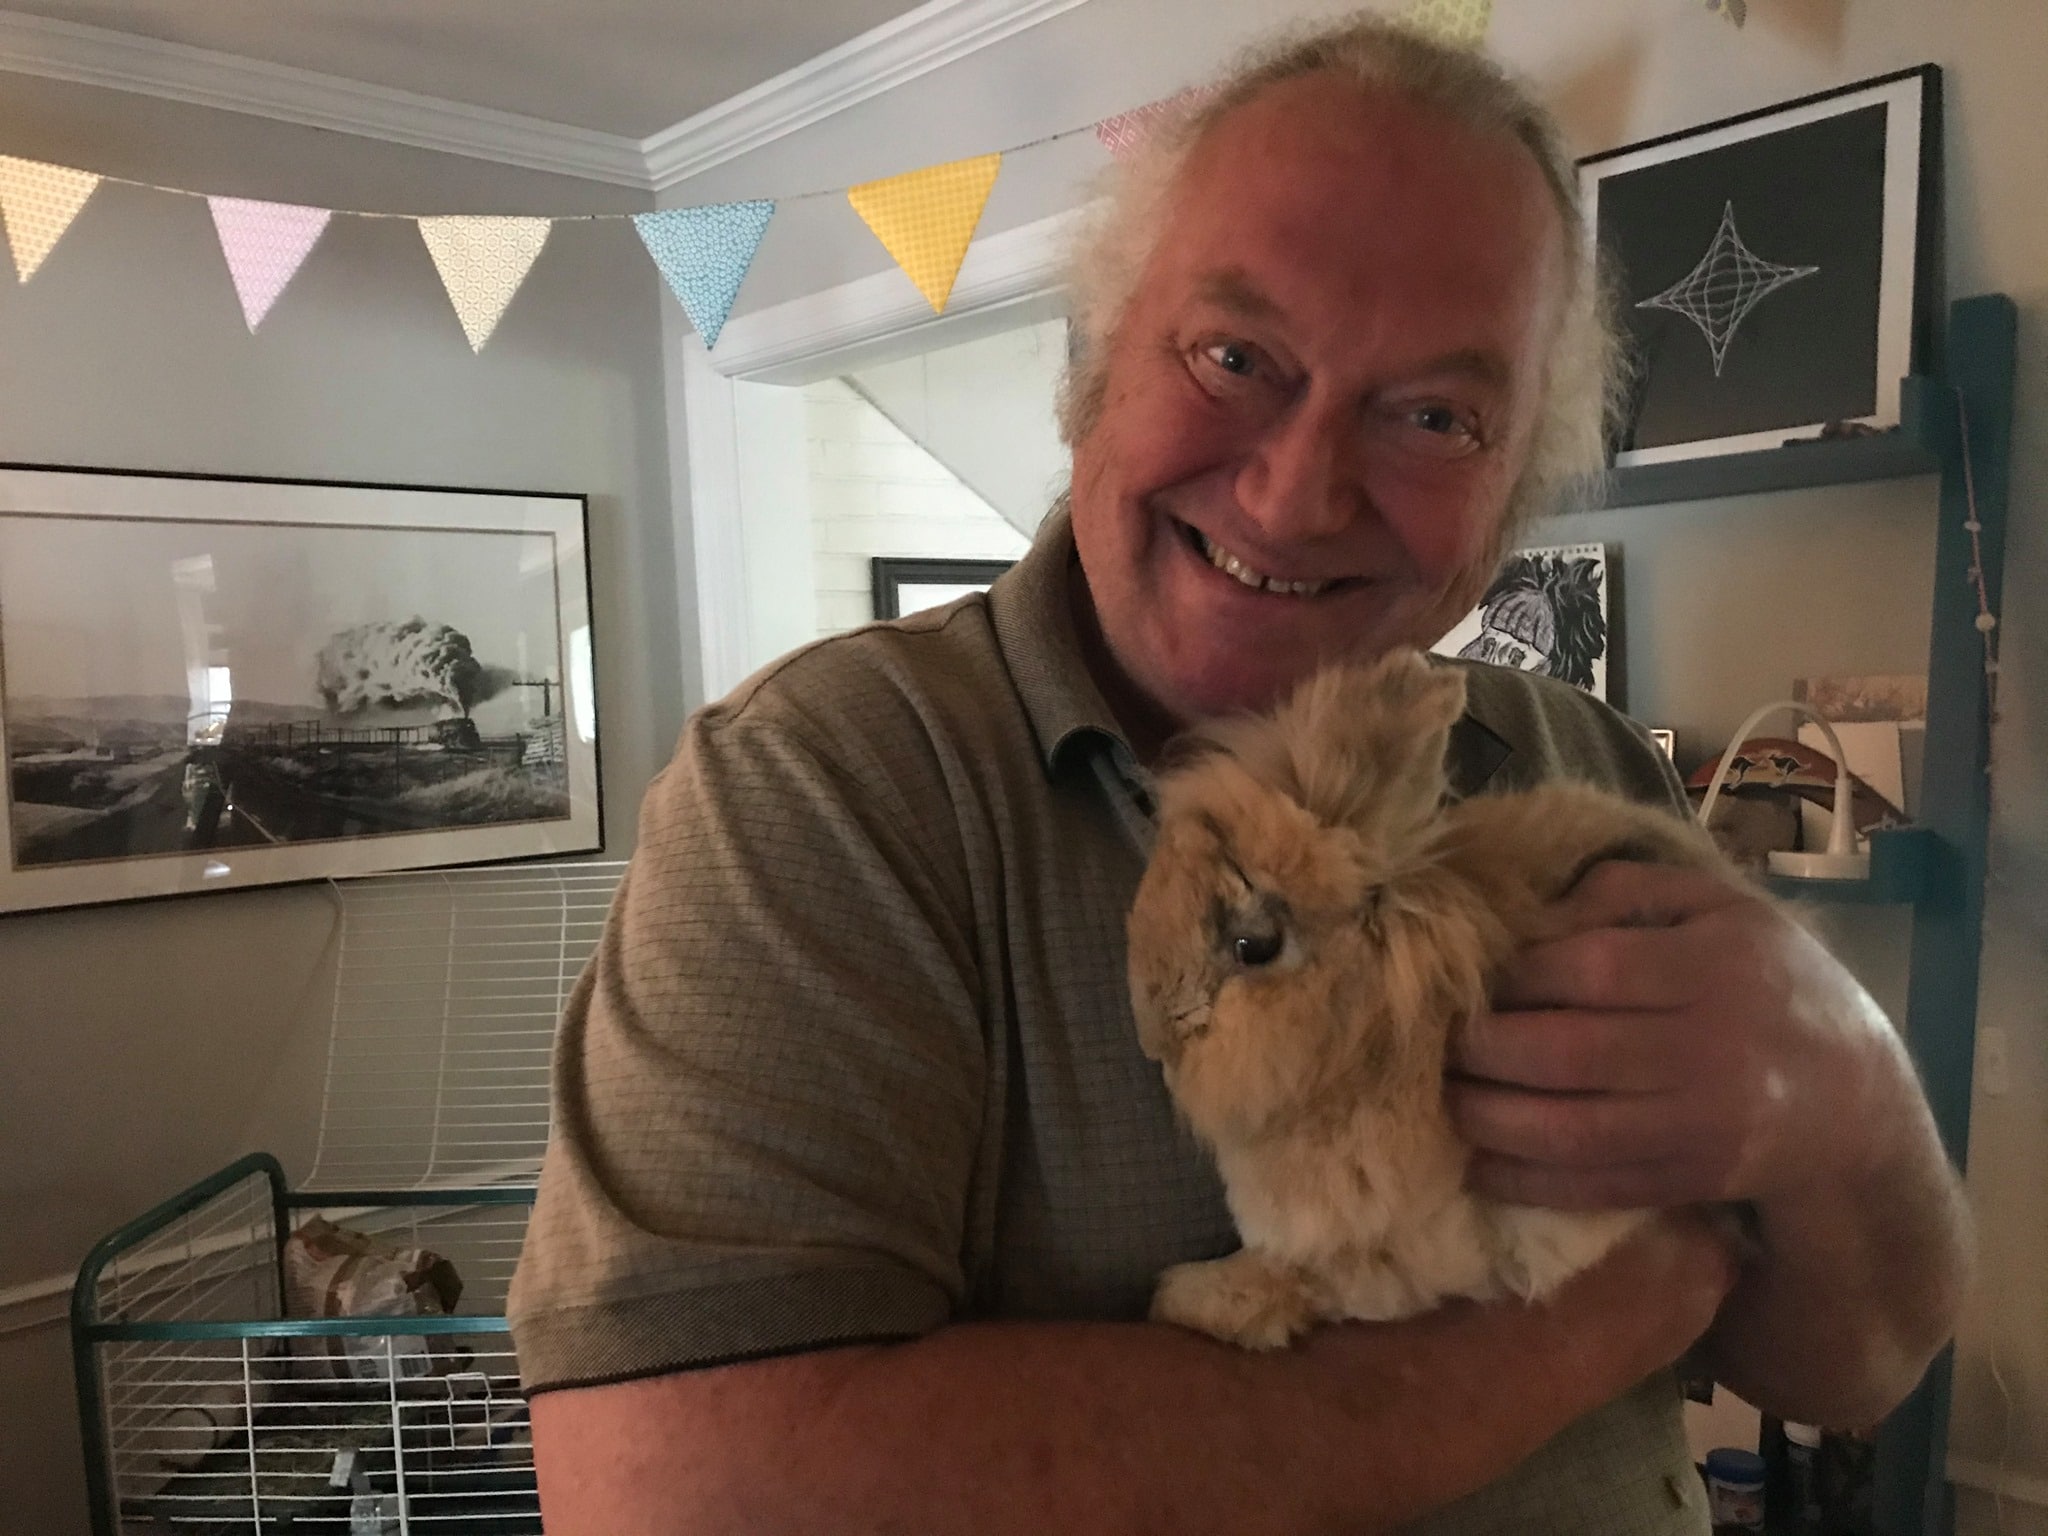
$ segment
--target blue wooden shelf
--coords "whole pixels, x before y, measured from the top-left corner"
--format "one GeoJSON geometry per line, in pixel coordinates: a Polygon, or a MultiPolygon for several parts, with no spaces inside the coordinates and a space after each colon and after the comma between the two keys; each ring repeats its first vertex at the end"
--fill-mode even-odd
{"type": "Polygon", "coordinates": [[[1870,836],[1871,874],[1862,880],[1816,879],[1772,875],[1766,878],[1767,888],[1780,897],[1797,900],[1871,905],[1919,903],[1934,894],[1941,852],[1941,838],[1933,829],[1917,825],[1875,830],[1870,836]]]}
{"type": "Polygon", "coordinates": [[[1942,467],[1954,410],[1949,389],[1938,380],[1917,376],[1902,380],[1900,428],[1875,435],[1840,439],[1796,441],[1771,449],[1664,463],[1616,468],[1596,490],[1593,506],[1611,508],[1709,500],[1724,497],[1937,474],[1942,467]]]}
{"type": "MultiPolygon", "coordinates": [[[[1930,635],[1926,763],[1920,796],[1925,824],[1873,834],[1871,876],[1854,882],[1771,878],[1769,888],[1792,899],[1911,905],[1912,939],[1904,1031],[1946,1148],[1960,1166],[1967,1153],[1989,826],[1989,718],[1976,572],[1994,614],[2002,601],[2018,312],[2009,296],[1990,294],[1958,300],[1950,306],[1941,375],[1903,380],[1900,428],[1877,436],[1790,444],[1758,452],[1615,470],[1590,500],[1592,507],[1637,507],[1920,476],[1941,477],[1930,635]],[[1959,425],[1964,409],[1970,423],[1967,443],[1959,425]]],[[[1874,1503],[1879,1536],[1948,1536],[1953,1528],[1952,1493],[1944,1473],[1951,1380],[1946,1354],[1879,1432],[1874,1503]]]]}

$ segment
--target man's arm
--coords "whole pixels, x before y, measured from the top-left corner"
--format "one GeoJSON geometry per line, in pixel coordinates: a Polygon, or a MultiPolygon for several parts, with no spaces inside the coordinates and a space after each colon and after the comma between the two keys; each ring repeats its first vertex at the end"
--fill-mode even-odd
{"type": "Polygon", "coordinates": [[[532,1413],[543,1509],[550,1536],[678,1536],[694,1532],[1027,1533],[1367,1532],[1392,1528],[1494,1480],[1567,1424],[1674,1360],[1709,1322],[1733,1274],[1725,1252],[1697,1223],[1660,1223],[1537,1307],[1457,1305],[1405,1323],[1324,1328],[1287,1353],[1249,1354],[1164,1324],[980,1323],[952,1325],[910,1344],[859,1346],[536,1396],[532,1413]]]}
{"type": "Polygon", "coordinates": [[[1757,1210],[1761,1244],[1706,1342],[1716,1376],[1758,1406],[1791,1419],[1851,1427],[1876,1421],[1910,1391],[1951,1332],[1968,1281],[1968,1212],[1902,1043],[1880,1009],[1816,940],[1767,903],[1704,874],[1616,862],[1594,869],[1561,905],[1569,937],[1530,948],[1506,981],[1497,1013],[1462,1032],[1449,1099],[1461,1131],[1479,1148],[1474,1182],[1499,1197],[1573,1208],[1746,1200],[1757,1210]]]}

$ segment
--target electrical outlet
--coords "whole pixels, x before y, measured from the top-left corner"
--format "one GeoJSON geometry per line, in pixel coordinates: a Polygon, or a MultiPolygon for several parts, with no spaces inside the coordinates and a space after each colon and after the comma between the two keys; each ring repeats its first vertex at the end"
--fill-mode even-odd
{"type": "Polygon", "coordinates": [[[1979,1030],[1976,1057],[1976,1082],[1986,1096],[2001,1096],[2008,1092],[2010,1085],[2006,1030],[1997,1026],[1987,1026],[1979,1030]]]}

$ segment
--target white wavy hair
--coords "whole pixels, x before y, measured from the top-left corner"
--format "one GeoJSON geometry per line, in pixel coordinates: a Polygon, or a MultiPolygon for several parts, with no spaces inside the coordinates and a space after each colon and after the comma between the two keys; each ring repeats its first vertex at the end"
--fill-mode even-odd
{"type": "Polygon", "coordinates": [[[1161,115],[1136,148],[1108,172],[1094,214],[1083,227],[1070,255],[1068,278],[1073,336],[1057,408],[1061,435],[1070,448],[1090,433],[1103,409],[1110,345],[1147,264],[1172,220],[1174,193],[1192,150],[1216,124],[1263,91],[1297,77],[1327,73],[1354,83],[1362,93],[1404,95],[1480,133],[1510,139],[1525,147],[1543,174],[1563,225],[1567,292],[1542,383],[1542,401],[1529,455],[1500,529],[1502,543],[1530,520],[1552,509],[1568,485],[1604,469],[1607,425],[1621,382],[1620,352],[1606,292],[1589,256],[1573,162],[1553,118],[1525,86],[1475,50],[1440,43],[1397,21],[1362,13],[1308,32],[1285,35],[1247,55],[1223,78],[1161,115]]]}

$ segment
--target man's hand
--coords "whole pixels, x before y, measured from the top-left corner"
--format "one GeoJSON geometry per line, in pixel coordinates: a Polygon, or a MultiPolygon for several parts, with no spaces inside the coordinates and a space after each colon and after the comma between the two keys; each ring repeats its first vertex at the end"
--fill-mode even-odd
{"type": "Polygon", "coordinates": [[[1916,1089],[1896,1035],[1867,993],[1811,937],[1764,902],[1703,873],[1643,864],[1597,865],[1557,907],[1559,938],[1528,948],[1503,979],[1495,1014],[1472,1021],[1454,1045],[1450,1103],[1461,1133],[1480,1151],[1472,1173],[1477,1186],[1504,1200],[1571,1208],[1603,1208],[1771,1198],[1825,1175],[1868,1167],[1893,1131],[1877,1115],[1916,1089]]]}
{"type": "Polygon", "coordinates": [[[1748,1200],[1756,1205],[1765,1250],[1715,1330],[1729,1384],[1815,1418],[1858,1419],[1888,1410],[1947,1336],[1963,1283],[1967,1242],[1961,1203],[1903,1043],[1861,986],[1812,937],[1764,900],[1699,872],[1619,862],[1596,866],[1556,908],[1555,938],[1530,946],[1504,977],[1495,1014],[1472,1021],[1453,1045],[1449,1103],[1459,1130],[1475,1146],[1474,1185],[1502,1199],[1569,1208],[1666,1206],[1748,1200]]]}

